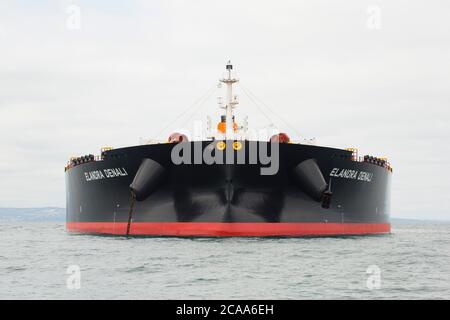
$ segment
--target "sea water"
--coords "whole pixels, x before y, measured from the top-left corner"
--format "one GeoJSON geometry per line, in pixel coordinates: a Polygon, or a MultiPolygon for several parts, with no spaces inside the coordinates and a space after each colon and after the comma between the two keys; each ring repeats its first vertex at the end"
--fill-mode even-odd
{"type": "Polygon", "coordinates": [[[67,234],[63,222],[1,222],[0,227],[0,299],[357,299],[450,299],[450,223],[394,223],[392,233],[384,236],[304,238],[134,238],[67,234]]]}

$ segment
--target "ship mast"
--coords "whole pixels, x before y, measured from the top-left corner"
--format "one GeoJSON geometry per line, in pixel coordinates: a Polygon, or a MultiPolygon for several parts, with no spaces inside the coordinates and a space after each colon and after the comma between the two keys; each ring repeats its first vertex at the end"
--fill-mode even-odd
{"type": "Polygon", "coordinates": [[[234,129],[233,114],[233,110],[234,106],[238,104],[238,100],[234,99],[233,100],[232,87],[233,84],[239,81],[238,79],[232,77],[231,73],[233,68],[230,60],[225,67],[228,72],[228,78],[224,78],[220,80],[223,84],[224,82],[227,86],[227,99],[225,108],[226,110],[226,123],[225,140],[234,140],[234,129]]]}

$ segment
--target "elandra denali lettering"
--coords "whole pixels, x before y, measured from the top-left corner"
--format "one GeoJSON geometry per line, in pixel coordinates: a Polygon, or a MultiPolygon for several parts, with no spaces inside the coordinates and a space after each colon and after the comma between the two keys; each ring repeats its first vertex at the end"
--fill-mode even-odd
{"type": "Polygon", "coordinates": [[[113,178],[117,177],[128,176],[128,174],[124,167],[120,167],[122,168],[109,168],[101,170],[97,170],[84,173],[87,182],[88,181],[99,180],[107,178],[113,178]]]}

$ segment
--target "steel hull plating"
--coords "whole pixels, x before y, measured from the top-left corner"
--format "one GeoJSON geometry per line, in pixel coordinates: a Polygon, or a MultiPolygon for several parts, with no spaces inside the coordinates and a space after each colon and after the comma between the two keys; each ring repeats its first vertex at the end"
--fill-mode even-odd
{"type": "MultiPolygon", "coordinates": [[[[370,163],[353,161],[349,151],[330,148],[293,144],[279,144],[279,164],[277,173],[273,175],[260,175],[261,164],[209,164],[173,164],[170,153],[175,144],[155,144],[113,150],[106,153],[103,161],[88,162],[66,170],[67,220],[67,229],[72,232],[124,235],[126,231],[131,199],[130,185],[143,159],[150,158],[166,168],[167,174],[164,180],[149,197],[135,204],[130,231],[131,235],[179,236],[310,236],[390,233],[389,212],[389,194],[391,173],[385,168],[370,163]],[[332,200],[328,209],[322,207],[321,202],[312,198],[297,185],[292,176],[292,169],[306,159],[315,159],[327,183],[331,182],[332,200]],[[337,174],[344,169],[353,170],[354,175],[345,176],[337,174]],[[359,179],[361,172],[368,173],[369,179],[359,179]]],[[[248,143],[243,143],[244,149],[233,152],[236,157],[241,151],[248,157],[248,143]]],[[[213,146],[210,141],[199,143],[202,149],[213,146]]],[[[266,143],[270,150],[272,144],[266,143]]]]}

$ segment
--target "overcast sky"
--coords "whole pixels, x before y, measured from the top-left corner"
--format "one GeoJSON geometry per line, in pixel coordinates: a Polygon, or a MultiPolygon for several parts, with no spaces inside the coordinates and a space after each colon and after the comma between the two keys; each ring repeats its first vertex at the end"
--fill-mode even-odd
{"type": "MultiPolygon", "coordinates": [[[[147,1],[45,1],[1,0],[0,8],[0,207],[65,206],[64,165],[70,156],[99,152],[100,147],[110,145],[117,147],[137,144],[140,137],[154,138],[162,128],[218,82],[227,60],[231,58],[243,85],[283,116],[305,137],[316,137],[319,144],[338,147],[358,147],[361,153],[388,157],[394,168],[392,188],[392,215],[398,217],[450,219],[450,149],[450,4],[449,0],[411,1],[316,0],[304,1],[218,1],[206,0],[184,1],[177,0],[147,1]]],[[[248,115],[251,127],[261,127],[269,124],[248,98],[240,93],[239,115],[248,115]]],[[[204,120],[207,113],[217,117],[217,105],[214,95],[190,120],[204,120]]],[[[182,119],[161,133],[158,138],[166,138],[171,131],[184,128],[182,119]]],[[[296,133],[279,121],[278,127],[296,139],[296,133]]]]}

